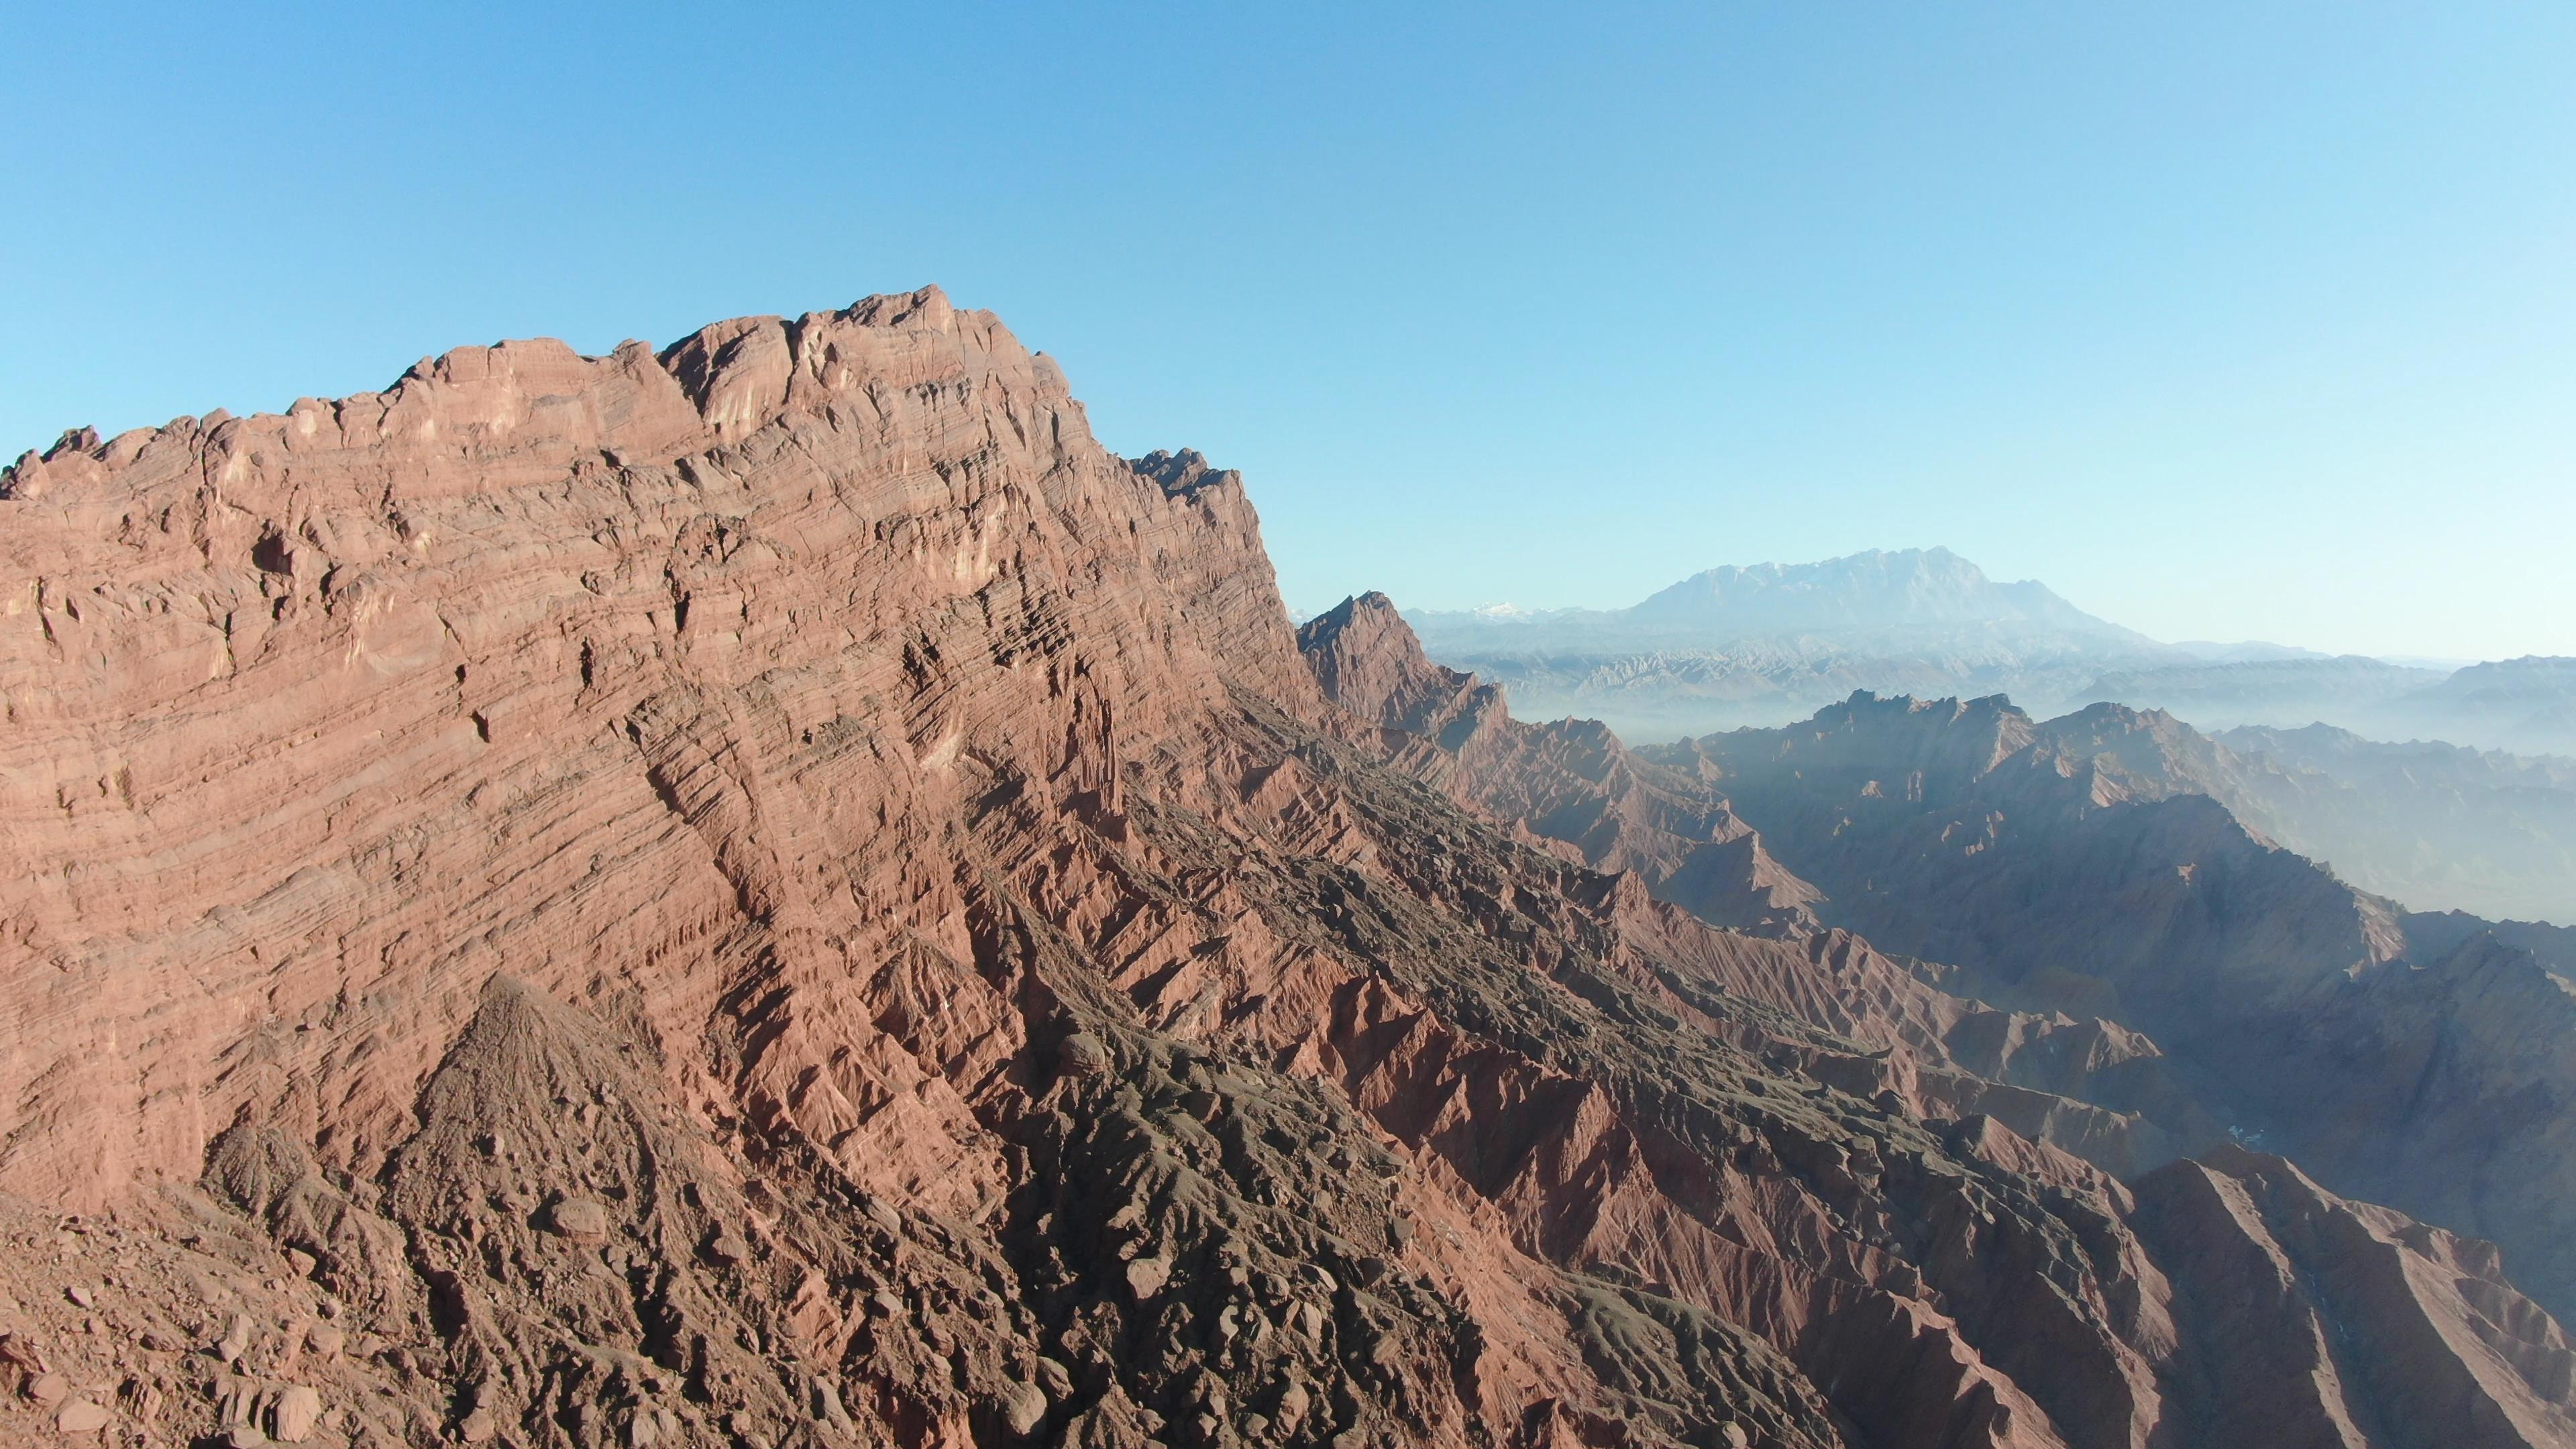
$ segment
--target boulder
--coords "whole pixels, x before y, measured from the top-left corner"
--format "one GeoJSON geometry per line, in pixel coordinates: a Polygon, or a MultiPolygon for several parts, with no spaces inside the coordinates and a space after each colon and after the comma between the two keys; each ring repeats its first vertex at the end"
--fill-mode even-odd
{"type": "Polygon", "coordinates": [[[549,1226],[558,1235],[577,1241],[596,1241],[608,1237],[610,1221],[606,1207],[596,1200],[580,1197],[567,1197],[556,1202],[549,1213],[549,1226]]]}
{"type": "Polygon", "coordinates": [[[308,1385],[287,1385],[279,1391],[271,1408],[268,1429],[271,1437],[281,1443],[298,1444],[305,1442],[317,1428],[323,1412],[323,1405],[318,1391],[308,1385]]]}

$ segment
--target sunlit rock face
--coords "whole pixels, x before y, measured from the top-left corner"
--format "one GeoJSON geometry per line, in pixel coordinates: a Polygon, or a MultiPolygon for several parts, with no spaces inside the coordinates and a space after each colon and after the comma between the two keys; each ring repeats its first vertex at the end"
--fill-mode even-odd
{"type": "Polygon", "coordinates": [[[1696,770],[1633,758],[1606,735],[1520,725],[1470,680],[1431,671],[1389,610],[1299,639],[1283,612],[1239,478],[1185,452],[1122,461],[1096,444],[1054,364],[929,289],[588,358],[546,341],[451,351],[378,394],[62,443],[0,482],[0,809],[12,869],[0,920],[0,1220],[9,1434],[119,1432],[165,1442],[578,1445],[1245,1444],[2097,1445],[2570,1441],[2568,1345],[2488,1247],[2334,1195],[2280,1160],[2204,1148],[2146,1036],[2085,1014],[1998,1011],[1819,919],[1821,897],[1696,770]]]}

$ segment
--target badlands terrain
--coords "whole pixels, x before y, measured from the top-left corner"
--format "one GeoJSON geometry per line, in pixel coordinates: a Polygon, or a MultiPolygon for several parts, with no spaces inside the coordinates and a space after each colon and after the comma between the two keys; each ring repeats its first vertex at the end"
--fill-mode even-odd
{"type": "Polygon", "coordinates": [[[2165,716],[2111,706],[2041,723],[1997,700],[1846,699],[1798,725],[1632,750],[1599,724],[1515,720],[1498,689],[1428,660],[1391,602],[1365,595],[1296,628],[1282,606],[1240,478],[1184,451],[1123,460],[1097,444],[1055,363],[930,289],[588,357],[544,340],[446,352],[376,393],[61,442],[0,474],[0,844],[0,1439],[15,1443],[613,1446],[1108,1445],[1801,1446],[2560,1446],[2576,1444],[2576,1141],[2576,1015],[2543,936],[2404,910],[2311,864],[2211,795],[2212,743],[2165,716]]]}

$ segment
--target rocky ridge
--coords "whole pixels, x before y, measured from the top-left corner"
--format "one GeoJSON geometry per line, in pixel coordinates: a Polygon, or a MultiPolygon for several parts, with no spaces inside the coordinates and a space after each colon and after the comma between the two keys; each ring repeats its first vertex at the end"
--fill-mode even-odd
{"type": "Polygon", "coordinates": [[[2334,1195],[2272,1156],[2177,1158],[2148,1113],[2083,1100],[2157,1051],[2097,1018],[1983,1007],[1804,912],[1817,905],[1689,768],[1526,725],[1422,667],[1393,629],[1298,641],[1281,609],[1239,479],[1183,452],[1128,463],[1098,447],[1054,364],[932,289],[585,358],[551,342],[464,349],[423,363],[383,393],[61,443],[0,477],[0,825],[14,870],[0,917],[0,1227],[9,1433],[163,1443],[600,1446],[945,1444],[2146,1445],[2218,1443],[2576,1443],[2576,1352],[2485,1245],[2334,1195]],[[1767,914],[1760,935],[1719,930],[1682,908],[1697,868],[1767,914]]]}

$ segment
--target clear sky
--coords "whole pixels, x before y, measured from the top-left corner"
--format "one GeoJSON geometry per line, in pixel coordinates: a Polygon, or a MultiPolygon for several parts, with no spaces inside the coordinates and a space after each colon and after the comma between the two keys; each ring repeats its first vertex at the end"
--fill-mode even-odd
{"type": "Polygon", "coordinates": [[[1247,474],[1290,599],[1316,607],[1371,586],[1418,606],[1619,604],[1704,567],[1939,543],[2148,633],[2457,657],[2576,650],[2576,4],[1940,4],[936,6],[66,6],[0,7],[11,78],[0,148],[0,452],[225,407],[239,413],[384,385],[421,354],[505,336],[558,335],[592,352],[747,312],[797,313],[934,280],[1061,359],[1111,447],[1193,446],[1247,474]]]}

